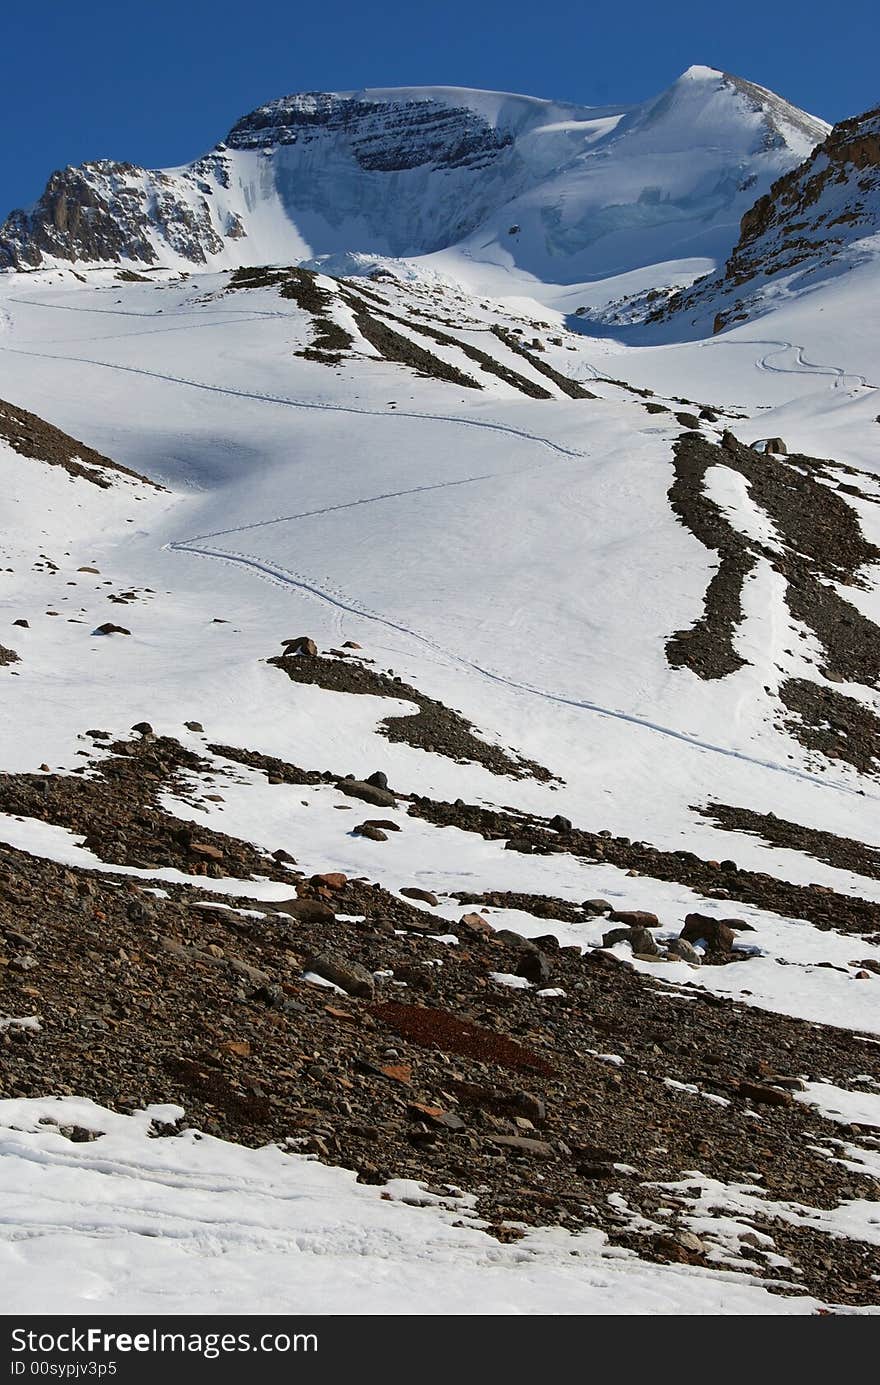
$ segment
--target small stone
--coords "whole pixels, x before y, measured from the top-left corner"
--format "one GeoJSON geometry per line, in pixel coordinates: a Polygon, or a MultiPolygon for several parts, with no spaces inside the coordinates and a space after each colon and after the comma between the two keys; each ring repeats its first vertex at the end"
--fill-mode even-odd
{"type": "Polygon", "coordinates": [[[407,1106],[407,1114],[413,1119],[424,1121],[431,1125],[457,1131],[463,1130],[466,1124],[459,1115],[443,1110],[445,1109],[411,1101],[407,1106]]]}
{"type": "Polygon", "coordinates": [[[28,620],[23,618],[21,619],[17,619],[12,622],[14,626],[25,628],[30,628],[28,620]]]}
{"type": "Polygon", "coordinates": [[[186,721],[184,724],[187,729],[193,732],[202,733],[204,729],[203,725],[197,721],[186,721]]]}
{"type": "Polygon", "coordinates": [[[110,622],[105,622],[97,627],[92,633],[99,636],[108,636],[114,634],[118,634],[126,636],[131,636],[130,630],[110,622]]]}
{"type": "Polygon", "coordinates": [[[549,821],[548,825],[550,829],[558,833],[570,833],[572,830],[572,824],[569,819],[561,815],[557,814],[549,821]]]}
{"type": "Polygon", "coordinates": [[[154,733],[152,726],[147,721],[142,721],[132,726],[131,730],[138,733],[144,737],[153,735],[154,733]]]}
{"type": "Polygon", "coordinates": [[[191,842],[188,849],[192,853],[207,859],[219,861],[223,859],[224,853],[221,849],[210,843],[191,842]]]}
{"type": "Polygon", "coordinates": [[[710,1248],[695,1234],[685,1230],[678,1230],[671,1234],[664,1233],[654,1238],[654,1247],[669,1258],[680,1262],[686,1263],[699,1256],[705,1255],[710,1248]]]}
{"type": "Polygon", "coordinates": [[[365,782],[374,787],[381,789],[388,789],[388,783],[387,775],[381,771],[377,771],[366,778],[365,782]]]}
{"type": "Polygon", "coordinates": [[[590,1180],[604,1180],[613,1178],[616,1172],[611,1162],[586,1161],[577,1165],[576,1170],[581,1177],[590,1180]]]}
{"type": "Polygon", "coordinates": [[[412,1081],[412,1069],[410,1064],[392,1063],[383,1065],[377,1070],[385,1077],[402,1085],[409,1086],[412,1081]]]}

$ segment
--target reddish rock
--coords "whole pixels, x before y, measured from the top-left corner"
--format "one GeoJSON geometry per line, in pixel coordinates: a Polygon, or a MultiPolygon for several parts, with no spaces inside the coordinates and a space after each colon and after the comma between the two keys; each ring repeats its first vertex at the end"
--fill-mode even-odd
{"type": "Polygon", "coordinates": [[[609,920],[633,928],[649,928],[658,927],[660,922],[658,917],[653,913],[646,911],[627,911],[613,910],[609,915],[609,920]]]}
{"type": "Polygon", "coordinates": [[[460,927],[471,933],[484,935],[492,933],[493,930],[491,925],[484,917],[477,913],[469,913],[462,916],[459,921],[459,927],[460,927]]]}
{"type": "Polygon", "coordinates": [[[340,872],[327,872],[319,874],[313,875],[310,880],[310,884],[316,887],[325,887],[331,890],[338,890],[343,888],[347,883],[347,876],[340,872]]]}
{"type": "Polygon", "coordinates": [[[691,943],[703,940],[711,951],[731,951],[736,936],[730,925],[721,920],[695,912],[687,915],[679,937],[691,943]]]}

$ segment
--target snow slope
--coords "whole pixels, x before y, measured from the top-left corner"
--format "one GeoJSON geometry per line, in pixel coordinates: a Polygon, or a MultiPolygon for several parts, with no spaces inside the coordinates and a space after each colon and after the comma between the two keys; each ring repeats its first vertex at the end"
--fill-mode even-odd
{"type": "Polygon", "coordinates": [[[400,1180],[385,1190],[356,1183],[354,1176],[272,1148],[250,1151],[195,1132],[174,1140],[148,1139],[151,1122],[175,1120],[180,1108],[156,1107],[128,1118],[69,1097],[57,1100],[0,1102],[0,1154],[4,1163],[4,1221],[8,1235],[0,1244],[8,1313],[34,1313],[33,1282],[39,1280],[42,1313],[322,1314],[331,1302],[345,1303],[347,1312],[378,1315],[734,1315],[811,1315],[819,1305],[813,1298],[780,1299],[742,1273],[650,1265],[604,1245],[602,1235],[539,1231],[510,1247],[485,1237],[466,1199],[440,1199],[400,1180]],[[57,1128],[68,1124],[102,1133],[96,1142],[72,1144],[57,1128]]]}

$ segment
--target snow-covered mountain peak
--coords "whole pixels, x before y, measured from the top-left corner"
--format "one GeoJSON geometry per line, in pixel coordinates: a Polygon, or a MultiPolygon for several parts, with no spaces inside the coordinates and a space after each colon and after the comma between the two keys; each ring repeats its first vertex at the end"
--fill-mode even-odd
{"type": "Polygon", "coordinates": [[[686,257],[724,258],[742,214],[773,180],[797,165],[829,128],[761,88],[706,67],[692,67],[659,96],[636,105],[590,107],[514,94],[444,87],[296,93],[270,101],[241,118],[209,155],[181,168],[156,172],[104,160],[55,173],[34,208],[13,212],[0,229],[0,267],[22,269],[74,263],[223,268],[353,254],[412,258],[450,250],[460,263],[506,266],[532,279],[565,284],[686,257]]]}

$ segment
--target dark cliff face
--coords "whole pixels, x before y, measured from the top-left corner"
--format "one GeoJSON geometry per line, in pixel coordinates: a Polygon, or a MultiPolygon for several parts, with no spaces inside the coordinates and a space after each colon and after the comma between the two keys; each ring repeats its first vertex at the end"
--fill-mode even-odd
{"type": "Polygon", "coordinates": [[[323,93],[307,93],[283,98],[259,108],[235,124],[226,141],[229,147],[245,150],[307,142],[326,132],[344,135],[358,164],[367,171],[394,172],[432,165],[440,167],[480,167],[514,142],[511,133],[496,131],[473,110],[449,107],[433,100],[409,100],[378,102],[323,93]]]}
{"type": "Polygon", "coordinates": [[[129,178],[139,172],[130,165],[107,162],[54,172],[41,198],[32,211],[14,211],[0,229],[0,265],[38,266],[44,254],[70,260],[118,260],[125,255],[150,263],[156,259],[155,250],[138,230],[139,208],[129,178]]]}
{"type": "Polygon", "coordinates": [[[99,161],[54,172],[34,208],[14,211],[0,227],[0,268],[37,268],[46,256],[67,262],[119,262],[127,260],[149,265],[160,262],[156,240],[195,263],[206,263],[206,254],[221,251],[223,243],[213,224],[208,200],[213,191],[204,174],[211,173],[219,182],[217,157],[192,165],[183,177],[144,170],[126,162],[99,161]]]}
{"type": "Polygon", "coordinates": [[[650,320],[663,321],[675,315],[705,311],[712,302],[717,305],[714,321],[715,332],[752,316],[760,307],[756,297],[767,280],[793,270],[805,274],[821,269],[851,250],[855,242],[880,230],[880,107],[839,123],[803,163],[780,178],[742,217],[739,238],[720,277],[703,279],[672,297],[650,320]]]}

